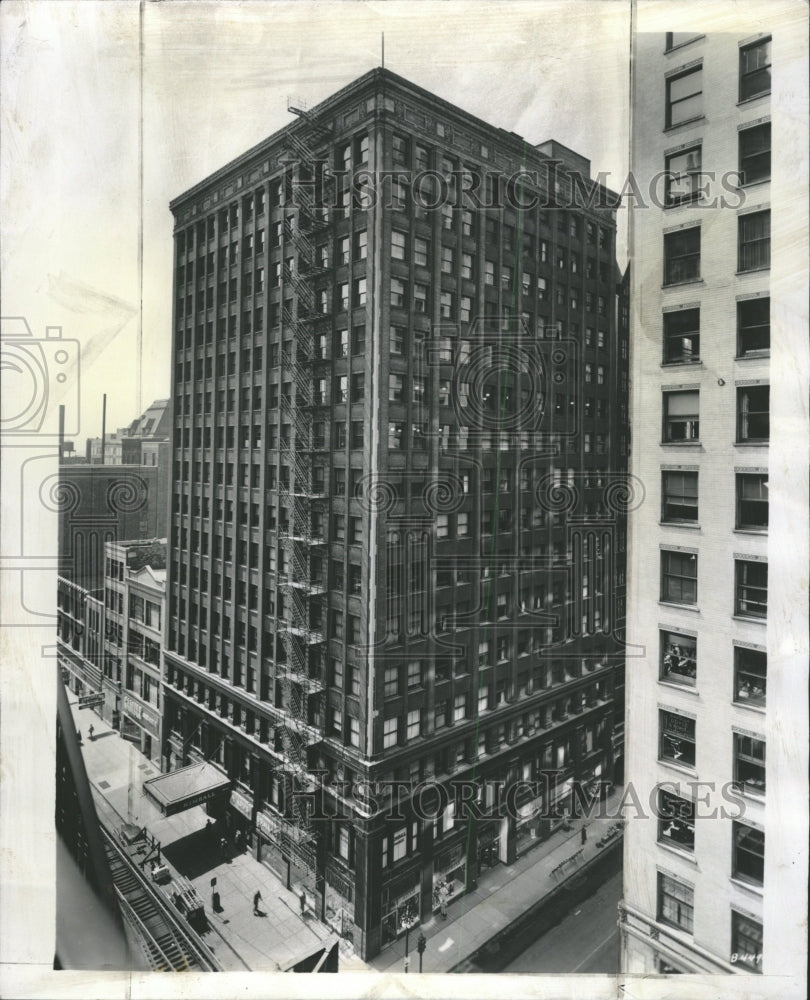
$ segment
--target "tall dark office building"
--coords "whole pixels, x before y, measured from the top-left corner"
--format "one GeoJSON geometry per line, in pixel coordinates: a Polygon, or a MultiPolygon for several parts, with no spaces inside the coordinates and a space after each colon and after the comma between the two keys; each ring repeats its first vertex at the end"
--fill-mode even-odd
{"type": "Polygon", "coordinates": [[[590,162],[553,141],[538,146],[485,123],[388,71],[374,70],[310,110],[293,106],[294,122],[174,200],[175,223],[173,342],[173,463],[165,672],[164,763],[168,769],[205,758],[220,763],[234,781],[226,816],[288,885],[303,885],[327,920],[369,958],[439,906],[441,886],[452,896],[475,887],[481,865],[508,864],[558,824],[551,813],[571,800],[573,782],[611,781],[622,746],[623,653],[627,354],[626,323],[619,336],[614,214],[606,190],[589,179],[590,162]],[[447,787],[467,781],[483,817],[468,817],[447,787]],[[392,781],[424,783],[420,810],[408,788],[391,792],[392,781]]]}

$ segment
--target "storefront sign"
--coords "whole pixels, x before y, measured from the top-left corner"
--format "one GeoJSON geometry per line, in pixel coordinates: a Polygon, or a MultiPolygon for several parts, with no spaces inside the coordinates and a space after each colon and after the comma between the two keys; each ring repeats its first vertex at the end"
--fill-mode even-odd
{"type": "Polygon", "coordinates": [[[259,832],[269,840],[276,840],[279,834],[278,823],[271,815],[265,812],[258,812],[256,815],[256,827],[259,832]]]}
{"type": "Polygon", "coordinates": [[[144,728],[156,737],[159,735],[159,719],[155,714],[145,708],[142,709],[141,721],[144,728]]]}
{"type": "Polygon", "coordinates": [[[241,792],[234,789],[231,791],[230,804],[235,810],[249,819],[252,817],[253,806],[251,798],[241,792]]]}

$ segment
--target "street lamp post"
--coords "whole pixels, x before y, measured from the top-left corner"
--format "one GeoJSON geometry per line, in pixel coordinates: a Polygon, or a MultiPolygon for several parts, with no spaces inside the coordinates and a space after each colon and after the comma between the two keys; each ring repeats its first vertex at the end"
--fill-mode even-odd
{"type": "Polygon", "coordinates": [[[410,962],[409,951],[409,934],[411,929],[419,922],[417,917],[403,916],[401,924],[405,931],[405,945],[404,968],[404,973],[408,974],[410,962]]]}

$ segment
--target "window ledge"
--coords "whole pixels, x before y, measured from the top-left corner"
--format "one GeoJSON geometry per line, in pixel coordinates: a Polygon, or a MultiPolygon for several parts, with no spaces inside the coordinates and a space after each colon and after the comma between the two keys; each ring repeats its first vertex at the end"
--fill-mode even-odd
{"type": "Polygon", "coordinates": [[[735,527],[734,532],[736,534],[742,534],[752,536],[768,537],[768,532],[767,528],[753,528],[735,527]]]}
{"type": "Polygon", "coordinates": [[[661,288],[665,291],[671,289],[677,289],[691,285],[704,285],[705,281],[702,277],[698,277],[677,282],[666,283],[662,283],[661,288]]]}
{"type": "Polygon", "coordinates": [[[763,440],[754,440],[734,441],[734,447],[753,448],[769,448],[769,439],[765,439],[763,440]]]}
{"type": "Polygon", "coordinates": [[[700,440],[670,441],[662,440],[660,443],[662,447],[686,448],[691,447],[702,448],[702,444],[700,440]]]}
{"type": "Polygon", "coordinates": [[[697,777],[697,771],[695,767],[688,765],[682,765],[672,761],[665,759],[659,757],[657,761],[659,765],[672,770],[676,772],[697,777]]]}
{"type": "Polygon", "coordinates": [[[687,685],[665,679],[666,678],[659,678],[658,683],[672,690],[683,691],[695,697],[700,697],[700,693],[696,686],[687,685]]]}
{"type": "Polygon", "coordinates": [[[657,841],[658,846],[669,853],[676,856],[698,868],[698,863],[694,853],[687,850],[679,848],[660,838],[657,841]]]}
{"type": "Polygon", "coordinates": [[[744,622],[758,624],[765,626],[767,623],[767,615],[762,617],[758,617],[742,615],[738,613],[736,613],[732,615],[733,620],[744,622]]]}
{"type": "Polygon", "coordinates": [[[747,700],[736,700],[731,701],[733,706],[755,712],[761,715],[766,715],[766,705],[758,705],[749,703],[747,700]]]}
{"type": "Polygon", "coordinates": [[[742,270],[736,270],[735,275],[739,277],[750,274],[759,274],[770,271],[770,264],[754,268],[749,268],[742,270]]]}
{"type": "Polygon", "coordinates": [[[700,531],[701,527],[699,523],[669,521],[659,520],[659,526],[666,527],[683,528],[689,530],[695,530],[700,531]]]}
{"type": "Polygon", "coordinates": [[[762,885],[758,885],[754,883],[750,883],[734,876],[730,876],[729,880],[732,885],[750,892],[756,896],[762,898],[764,894],[762,885]]]}
{"type": "Polygon", "coordinates": [[[734,361],[756,361],[770,358],[770,349],[765,349],[758,352],[751,352],[741,355],[735,355],[734,361]]]}
{"type": "Polygon", "coordinates": [[[758,178],[754,180],[745,182],[737,186],[738,190],[747,190],[762,185],[769,184],[771,180],[770,176],[762,178],[758,178]]]}
{"type": "Polygon", "coordinates": [[[691,119],[672,125],[667,126],[662,130],[666,134],[671,133],[684,128],[696,125],[697,124],[706,121],[706,115],[700,115],[691,119]]]}
{"type": "Polygon", "coordinates": [[[667,55],[672,52],[680,51],[681,49],[705,38],[705,34],[700,34],[695,36],[664,50],[664,54],[667,55]]]}
{"type": "Polygon", "coordinates": [[[771,96],[771,90],[738,101],[736,105],[738,107],[745,107],[752,103],[771,96]]]}
{"type": "Polygon", "coordinates": [[[667,369],[678,368],[704,368],[705,366],[701,359],[696,359],[692,360],[663,361],[660,366],[667,369]]]}
{"type": "Polygon", "coordinates": [[[667,601],[659,599],[658,603],[660,606],[684,610],[691,612],[699,612],[700,610],[699,606],[695,605],[680,604],[678,603],[667,601]]]}

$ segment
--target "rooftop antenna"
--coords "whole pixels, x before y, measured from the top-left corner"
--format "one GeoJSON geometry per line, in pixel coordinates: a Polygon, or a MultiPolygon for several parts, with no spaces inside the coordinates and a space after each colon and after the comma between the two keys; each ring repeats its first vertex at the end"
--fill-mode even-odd
{"type": "Polygon", "coordinates": [[[384,32],[381,32],[381,68],[384,69],[385,57],[384,32]]]}

